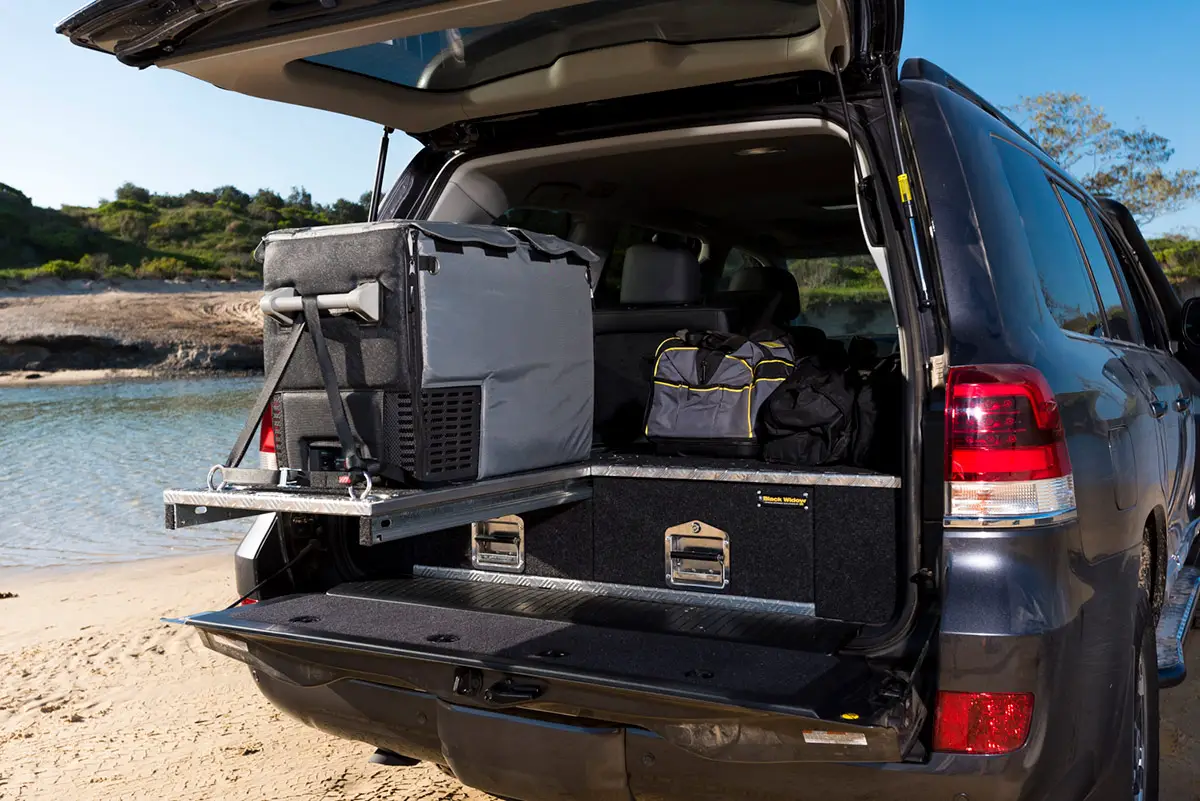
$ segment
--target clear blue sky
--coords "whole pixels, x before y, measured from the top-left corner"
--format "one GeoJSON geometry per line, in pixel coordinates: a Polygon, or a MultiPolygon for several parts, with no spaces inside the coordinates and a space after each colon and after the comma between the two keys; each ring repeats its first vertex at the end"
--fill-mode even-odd
{"type": "MultiPolygon", "coordinates": [[[[26,191],[39,205],[93,204],[127,179],[161,193],[231,184],[251,192],[264,186],[284,192],[303,184],[321,202],[360,195],[372,182],[379,131],[370,123],[232,94],[170,71],[153,69],[139,72],[106,57],[76,48],[53,33],[54,25],[86,0],[0,0],[0,181],[26,191]]],[[[1022,96],[1057,90],[1081,93],[1105,109],[1120,127],[1144,125],[1169,138],[1177,150],[1175,166],[1200,166],[1200,50],[1193,35],[1200,30],[1200,1],[1176,0],[1047,2],[1043,0],[908,0],[904,55],[932,59],[999,106],[1022,96]]],[[[1152,224],[1153,233],[1200,226],[1199,205],[1152,224]]],[[[415,150],[412,140],[395,139],[389,182],[415,150]]]]}

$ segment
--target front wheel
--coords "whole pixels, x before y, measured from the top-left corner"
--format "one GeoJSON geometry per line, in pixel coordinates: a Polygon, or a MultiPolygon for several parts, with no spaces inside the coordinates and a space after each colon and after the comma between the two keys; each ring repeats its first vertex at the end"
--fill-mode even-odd
{"type": "Polygon", "coordinates": [[[1156,644],[1152,616],[1147,614],[1135,660],[1133,703],[1133,801],[1158,801],[1159,757],[1159,713],[1156,644]]]}

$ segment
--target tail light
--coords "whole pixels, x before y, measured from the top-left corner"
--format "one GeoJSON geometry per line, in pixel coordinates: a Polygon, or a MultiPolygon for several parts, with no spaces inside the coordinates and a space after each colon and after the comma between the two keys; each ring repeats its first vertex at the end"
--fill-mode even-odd
{"type": "Polygon", "coordinates": [[[260,425],[259,463],[261,468],[272,470],[278,469],[278,460],[276,454],[276,434],[274,422],[274,417],[271,404],[267,404],[260,425]]]}
{"type": "Polygon", "coordinates": [[[945,478],[948,522],[995,520],[1018,525],[1024,519],[1058,518],[1074,512],[1076,504],[1071,466],[1056,399],[1042,374],[1026,365],[981,365],[951,368],[947,385],[945,478]]]}
{"type": "Polygon", "coordinates": [[[275,430],[271,405],[267,404],[261,421],[260,430],[260,444],[259,449],[261,453],[276,454],[275,435],[275,430]]]}
{"type": "Polygon", "coordinates": [[[1008,753],[1019,749],[1025,744],[1030,728],[1035,697],[1029,693],[982,693],[938,692],[935,717],[934,751],[992,755],[1008,753]]]}

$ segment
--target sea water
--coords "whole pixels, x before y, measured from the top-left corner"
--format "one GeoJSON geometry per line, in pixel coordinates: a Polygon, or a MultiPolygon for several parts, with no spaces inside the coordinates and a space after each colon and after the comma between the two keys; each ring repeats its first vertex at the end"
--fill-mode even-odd
{"type": "Polygon", "coordinates": [[[234,547],[249,524],[249,519],[166,532],[161,492],[168,487],[202,487],[210,465],[223,461],[237,436],[262,378],[216,378],[125,382],[67,386],[23,386],[0,389],[0,569],[85,565],[234,547]]]}

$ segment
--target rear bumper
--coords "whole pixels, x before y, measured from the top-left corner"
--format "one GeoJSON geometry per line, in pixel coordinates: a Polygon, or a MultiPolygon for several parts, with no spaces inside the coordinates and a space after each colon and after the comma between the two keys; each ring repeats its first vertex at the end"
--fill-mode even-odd
{"type": "MultiPolygon", "coordinates": [[[[762,653],[752,642],[693,641],[683,618],[648,613],[642,626],[605,600],[559,610],[571,623],[518,616],[546,610],[494,608],[505,599],[491,594],[462,603],[437,595],[447,588],[410,578],[403,594],[370,611],[364,589],[347,585],[321,595],[283,597],[237,611],[202,614],[189,619],[213,649],[250,664],[264,694],[284,712],[331,734],[449,767],[468,785],[514,799],[657,799],[901,799],[1079,801],[1100,785],[1118,787],[1100,773],[1119,762],[1108,747],[1094,752],[1074,719],[1080,699],[1044,686],[1046,660],[1079,684],[1076,656],[1059,638],[1074,642],[1070,626],[1050,636],[985,638],[942,634],[943,685],[954,686],[953,677],[1008,677],[1017,689],[1033,688],[1040,698],[1029,743],[1015,754],[992,757],[935,754],[927,757],[868,713],[846,724],[852,659],[828,672],[828,680],[808,687],[796,680],[796,653],[762,653]],[[607,631],[604,647],[580,664],[594,616],[623,620],[635,630],[607,631]],[[704,666],[713,667],[719,688],[700,680],[663,681],[697,659],[688,649],[707,642],[704,666]],[[487,698],[485,693],[511,679],[539,686],[541,691],[524,699],[487,698]],[[648,652],[673,661],[660,676],[643,664],[641,678],[621,678],[648,652]],[[864,734],[868,741],[850,746],[833,738],[809,740],[811,734],[864,734]],[[983,658],[1020,665],[983,665],[983,658]],[[1091,755],[1100,759],[1079,759],[1081,747],[1091,755]],[[486,616],[475,622],[458,617],[486,616]]],[[[536,592],[521,599],[536,606],[536,592]]]]}
{"type": "MultiPolygon", "coordinates": [[[[464,784],[522,801],[573,799],[583,801],[650,799],[657,801],[759,800],[926,799],[953,801],[963,793],[972,801],[1025,798],[1025,752],[1001,758],[937,756],[926,764],[884,763],[732,763],[697,756],[644,729],[600,723],[586,726],[449,704],[429,694],[357,679],[340,679],[318,686],[303,687],[255,669],[255,677],[263,693],[281,710],[327,733],[450,767],[464,784]]],[[[718,722],[695,732],[716,739],[730,734],[718,722]]]]}

